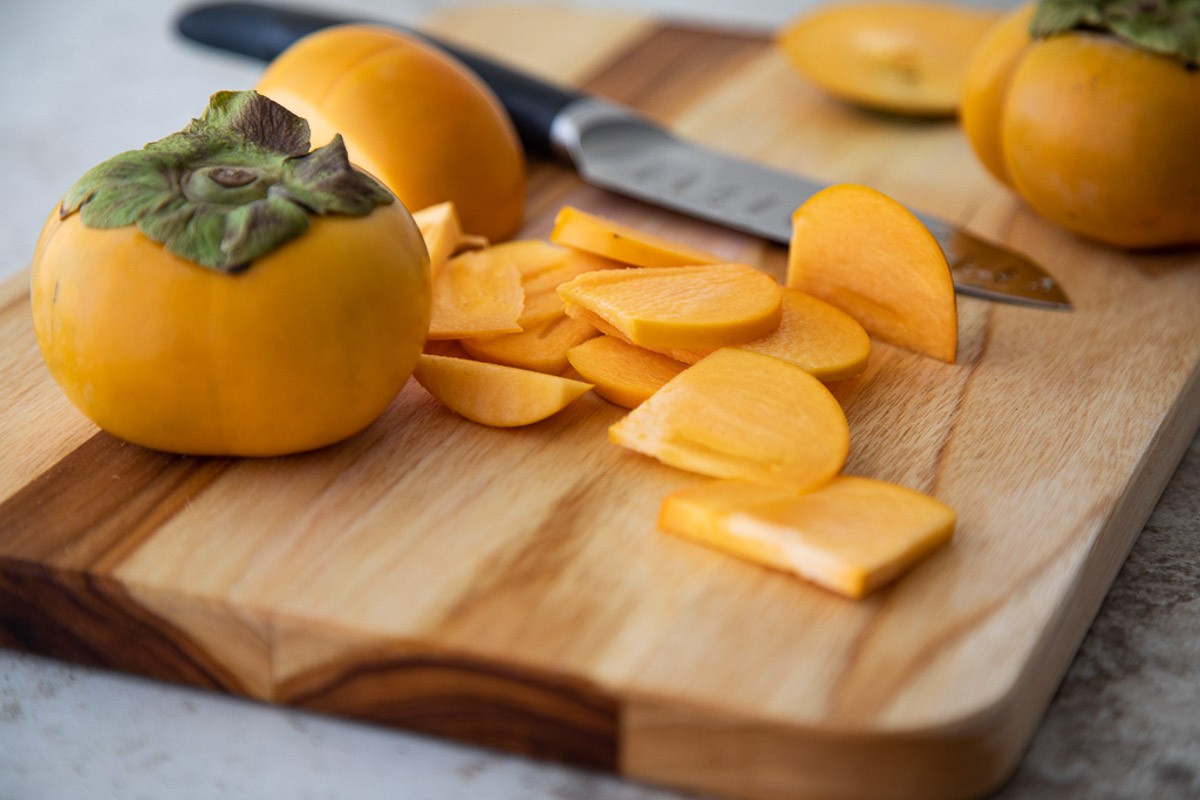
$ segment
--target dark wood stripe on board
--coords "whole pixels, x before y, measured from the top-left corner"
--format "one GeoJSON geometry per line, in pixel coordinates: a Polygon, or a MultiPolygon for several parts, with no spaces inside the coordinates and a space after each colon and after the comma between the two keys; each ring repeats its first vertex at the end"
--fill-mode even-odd
{"type": "Polygon", "coordinates": [[[492,748],[596,769],[617,770],[619,721],[617,701],[597,691],[551,677],[443,655],[375,656],[359,653],[341,666],[326,666],[291,679],[279,687],[274,701],[298,707],[460,740],[492,748]]]}
{"type": "Polygon", "coordinates": [[[31,652],[50,657],[241,695],[251,695],[251,688],[180,629],[137,604],[118,580],[70,569],[59,569],[26,561],[0,558],[0,647],[31,652]]]}
{"type": "Polygon", "coordinates": [[[0,504],[3,533],[0,537],[0,558],[11,558],[100,573],[114,566],[228,468],[233,460],[187,457],[158,452],[128,444],[105,433],[98,433],[59,461],[54,466],[0,504]]]}

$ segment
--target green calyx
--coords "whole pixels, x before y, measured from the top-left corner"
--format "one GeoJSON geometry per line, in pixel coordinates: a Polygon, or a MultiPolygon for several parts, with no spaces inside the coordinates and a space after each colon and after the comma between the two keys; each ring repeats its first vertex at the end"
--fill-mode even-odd
{"type": "Polygon", "coordinates": [[[1200,0],[1040,0],[1030,26],[1030,34],[1037,39],[1073,30],[1105,31],[1137,47],[1155,53],[1180,59],[1192,68],[1200,59],[1200,0]]]}
{"type": "Polygon", "coordinates": [[[367,215],[377,206],[393,202],[392,196],[379,182],[350,165],[340,134],[325,146],[309,152],[310,129],[307,122],[255,91],[214,93],[205,112],[181,131],[147,145],[141,150],[124,152],[89,170],[67,193],[59,213],[65,218],[78,210],[84,226],[110,228],[136,224],[143,233],[173,253],[210,269],[233,273],[306,231],[310,214],[367,215]]]}

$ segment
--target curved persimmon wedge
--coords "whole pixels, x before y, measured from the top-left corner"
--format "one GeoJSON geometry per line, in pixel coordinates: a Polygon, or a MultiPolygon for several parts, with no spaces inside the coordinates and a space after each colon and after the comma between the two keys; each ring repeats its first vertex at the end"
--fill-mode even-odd
{"type": "Polygon", "coordinates": [[[668,357],[631,344],[614,336],[602,335],[588,340],[572,348],[567,354],[570,365],[586,380],[592,383],[597,394],[615,404],[627,408],[634,408],[646,400],[665,384],[685,369],[687,365],[668,357]]]}
{"type": "Polygon", "coordinates": [[[842,476],[809,493],[795,494],[734,481],[720,481],[691,487],[665,497],[657,523],[661,529],[763,565],[790,572],[843,595],[861,597],[898,577],[929,553],[951,540],[957,518],[954,511],[938,500],[905,487],[873,479],[842,476]]]}
{"type": "Polygon", "coordinates": [[[603,332],[617,331],[631,342],[640,346],[710,350],[757,339],[777,329],[782,312],[782,290],[771,276],[743,264],[714,264],[665,268],[636,268],[587,272],[557,288],[568,314],[590,323],[603,332]]]}
{"type": "Polygon", "coordinates": [[[814,488],[836,476],[848,455],[849,431],[846,419],[836,399],[822,383],[797,366],[769,356],[733,348],[722,348],[679,374],[610,429],[610,440],[673,466],[713,477],[739,479],[798,492],[814,488]]]}
{"type": "Polygon", "coordinates": [[[570,206],[564,206],[557,214],[554,227],[549,238],[553,242],[634,266],[649,267],[668,267],[684,265],[719,263],[722,259],[710,253],[606,219],[593,215],[570,206]]]}
{"type": "Polygon", "coordinates": [[[871,188],[851,184],[839,184],[820,191],[794,212],[786,286],[811,294],[845,311],[878,339],[951,363],[955,360],[957,341],[957,312],[953,281],[947,260],[934,237],[914,215],[894,200],[871,188]]]}
{"type": "Polygon", "coordinates": [[[591,389],[591,384],[528,370],[452,357],[423,354],[419,358],[413,375],[423,388],[454,412],[474,422],[495,427],[513,427],[531,424],[545,419],[561,410],[591,389]]]}

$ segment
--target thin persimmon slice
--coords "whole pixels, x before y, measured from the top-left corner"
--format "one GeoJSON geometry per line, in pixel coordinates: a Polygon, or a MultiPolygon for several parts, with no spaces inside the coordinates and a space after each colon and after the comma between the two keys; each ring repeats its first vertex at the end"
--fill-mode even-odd
{"type": "MultiPolygon", "coordinates": [[[[865,370],[869,359],[870,339],[864,328],[845,312],[808,294],[792,289],[784,289],[782,318],[779,327],[770,334],[737,347],[782,359],[796,365],[825,382],[843,380],[857,376],[865,370]]],[[[645,348],[674,360],[694,365],[712,351],[663,348],[645,348]]]]}
{"type": "Polygon", "coordinates": [[[642,346],[689,349],[713,349],[748,342],[766,335],[778,327],[782,312],[782,290],[771,276],[742,264],[717,264],[663,268],[636,268],[587,272],[558,288],[568,313],[594,325],[597,318],[621,333],[632,343],[642,346]]]}
{"type": "Polygon", "coordinates": [[[628,343],[616,337],[605,335],[592,338],[572,348],[567,354],[570,365],[587,381],[593,383],[597,394],[615,404],[630,409],[639,405],[688,366],[668,357],[628,343]]]}
{"type": "Polygon", "coordinates": [[[524,308],[518,322],[524,328],[530,328],[564,315],[564,302],[557,292],[559,286],[586,272],[624,266],[610,260],[582,252],[563,249],[555,261],[539,270],[522,274],[522,284],[525,295],[524,308]]]}
{"type": "Polygon", "coordinates": [[[592,388],[588,383],[523,369],[452,357],[424,354],[419,357],[413,377],[435,398],[456,413],[471,421],[494,427],[511,427],[527,425],[546,419],[564,408],[592,388]]]}
{"type": "Polygon", "coordinates": [[[951,363],[955,360],[957,345],[957,313],[952,274],[940,246],[928,229],[902,205],[876,190],[853,184],[839,184],[820,191],[794,212],[787,275],[787,286],[813,295],[845,311],[878,339],[951,363]]]}
{"type": "Polygon", "coordinates": [[[510,260],[493,256],[492,247],[463,253],[450,259],[438,273],[433,285],[433,304],[428,339],[456,339],[475,336],[497,335],[522,331],[519,321],[524,306],[524,294],[519,270],[510,260]]]}
{"type": "Polygon", "coordinates": [[[564,206],[557,214],[554,227],[549,238],[553,242],[634,266],[647,267],[669,267],[687,265],[720,263],[722,259],[708,252],[607,219],[591,214],[570,206],[564,206]]]}
{"type": "Polygon", "coordinates": [[[568,369],[568,351],[598,334],[594,327],[561,313],[521,332],[495,337],[460,339],[461,346],[475,359],[551,374],[560,375],[568,369]]]}
{"type": "Polygon", "coordinates": [[[734,481],[707,483],[676,492],[663,499],[658,522],[660,529],[729,553],[749,561],[791,573],[842,595],[858,599],[899,577],[926,556],[951,540],[957,520],[955,511],[937,499],[896,484],[861,477],[839,476],[812,492],[795,494],[734,481]]]}
{"type": "Polygon", "coordinates": [[[669,465],[713,477],[739,479],[800,492],[823,484],[839,473],[849,451],[849,431],[846,418],[836,399],[822,383],[797,366],[776,358],[736,348],[722,348],[681,373],[609,429],[611,441],[655,458],[669,465]]]}
{"type": "Polygon", "coordinates": [[[738,347],[782,359],[798,366],[821,381],[843,380],[859,375],[866,369],[870,352],[870,339],[866,331],[854,318],[837,308],[811,295],[792,289],[784,289],[782,320],[777,330],[766,336],[738,347]]]}

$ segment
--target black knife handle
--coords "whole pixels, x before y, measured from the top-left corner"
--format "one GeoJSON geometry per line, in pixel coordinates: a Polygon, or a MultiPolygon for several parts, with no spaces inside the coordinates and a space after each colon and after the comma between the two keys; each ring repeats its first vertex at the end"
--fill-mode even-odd
{"type": "Polygon", "coordinates": [[[385,25],[433,44],[456,58],[477,74],[495,93],[508,113],[527,152],[546,156],[553,152],[550,135],[553,119],[562,108],[583,95],[568,89],[556,86],[510,68],[463,48],[448,45],[413,30],[386,23],[342,18],[279,6],[245,2],[225,2],[199,5],[187,10],[178,20],[178,30],[185,38],[220,49],[253,57],[263,61],[270,61],[299,39],[319,29],[350,22],[385,25]]]}

